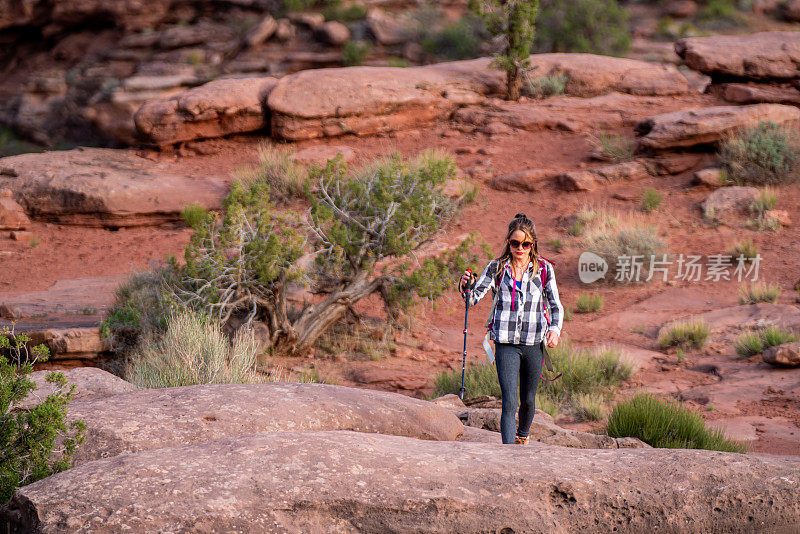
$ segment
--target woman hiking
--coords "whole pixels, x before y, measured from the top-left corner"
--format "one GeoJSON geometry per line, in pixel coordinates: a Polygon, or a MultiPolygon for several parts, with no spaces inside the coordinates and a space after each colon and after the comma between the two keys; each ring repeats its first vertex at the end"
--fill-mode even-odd
{"type": "MultiPolygon", "coordinates": [[[[501,435],[503,444],[527,444],[535,409],[535,396],[542,368],[544,343],[549,347],[556,347],[559,342],[563,316],[563,307],[560,301],[552,264],[539,256],[534,222],[519,212],[509,224],[503,254],[489,263],[476,282],[471,294],[470,306],[476,304],[491,288],[495,301],[488,323],[490,337],[495,343],[495,360],[502,397],[501,435]],[[515,415],[517,407],[517,380],[520,384],[519,426],[515,429],[515,415]],[[549,305],[550,319],[545,315],[549,305]]],[[[460,289],[471,282],[472,272],[466,271],[460,280],[460,289]]]]}

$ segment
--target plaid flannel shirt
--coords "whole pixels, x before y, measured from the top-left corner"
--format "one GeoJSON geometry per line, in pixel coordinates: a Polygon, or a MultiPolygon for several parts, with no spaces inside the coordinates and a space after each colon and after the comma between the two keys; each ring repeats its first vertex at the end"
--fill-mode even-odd
{"type": "Polygon", "coordinates": [[[497,288],[496,284],[498,260],[492,260],[478,279],[472,292],[471,306],[480,301],[491,288],[493,296],[497,294],[497,304],[493,311],[489,327],[490,337],[497,342],[530,345],[538,344],[544,338],[546,331],[552,330],[560,335],[563,319],[563,307],[560,300],[552,264],[544,259],[542,263],[547,270],[546,284],[543,288],[540,274],[531,261],[523,274],[521,288],[514,290],[514,283],[513,271],[508,261],[501,265],[502,275],[497,288]],[[549,327],[544,311],[544,301],[546,297],[551,317],[549,327]],[[514,306],[512,311],[512,295],[514,299],[514,306]]]}

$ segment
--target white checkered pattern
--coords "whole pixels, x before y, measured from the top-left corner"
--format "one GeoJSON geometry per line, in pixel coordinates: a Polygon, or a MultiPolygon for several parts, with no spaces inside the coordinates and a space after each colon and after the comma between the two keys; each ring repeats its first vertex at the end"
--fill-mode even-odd
{"type": "MultiPolygon", "coordinates": [[[[491,338],[497,342],[530,345],[540,343],[547,331],[552,330],[560,335],[563,319],[563,307],[560,300],[553,267],[550,262],[542,260],[547,271],[546,284],[543,292],[540,274],[534,271],[534,266],[531,261],[523,274],[521,290],[513,291],[513,271],[509,262],[505,262],[501,267],[503,274],[499,284],[499,294],[489,329],[491,338]],[[545,298],[550,311],[551,319],[549,327],[544,312],[545,298]],[[514,310],[511,309],[512,294],[515,298],[514,310]]],[[[474,305],[482,299],[491,288],[493,297],[498,290],[495,283],[498,261],[494,259],[484,270],[478,279],[472,294],[470,305],[474,305]]]]}

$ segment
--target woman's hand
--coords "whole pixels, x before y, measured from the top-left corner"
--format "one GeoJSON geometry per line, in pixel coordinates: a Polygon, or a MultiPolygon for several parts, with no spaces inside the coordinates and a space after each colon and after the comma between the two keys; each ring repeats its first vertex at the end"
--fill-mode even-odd
{"type": "Polygon", "coordinates": [[[560,340],[560,335],[553,330],[549,330],[546,334],[546,344],[548,347],[555,348],[558,344],[560,340]]]}
{"type": "Polygon", "coordinates": [[[471,270],[466,270],[462,276],[459,283],[459,289],[463,291],[467,286],[471,283],[473,275],[471,270]]]}

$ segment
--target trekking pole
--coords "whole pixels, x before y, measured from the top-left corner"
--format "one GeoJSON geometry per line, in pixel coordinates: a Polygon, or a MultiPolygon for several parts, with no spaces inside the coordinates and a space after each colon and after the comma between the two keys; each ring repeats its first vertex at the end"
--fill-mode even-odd
{"type": "Polygon", "coordinates": [[[462,366],[461,385],[459,397],[463,402],[465,390],[464,384],[465,378],[465,363],[467,350],[468,315],[471,297],[471,292],[474,286],[475,280],[474,274],[472,273],[471,269],[467,269],[471,277],[469,284],[465,288],[463,292],[466,294],[466,305],[464,331],[464,339],[462,359],[462,366]]]}

